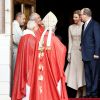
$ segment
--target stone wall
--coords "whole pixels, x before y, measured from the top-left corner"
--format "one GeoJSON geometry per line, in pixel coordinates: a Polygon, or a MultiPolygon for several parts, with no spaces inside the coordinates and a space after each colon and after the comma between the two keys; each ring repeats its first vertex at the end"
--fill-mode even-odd
{"type": "Polygon", "coordinates": [[[5,20],[4,22],[5,18],[5,0],[0,0],[0,34],[4,33],[5,27],[5,20]]]}

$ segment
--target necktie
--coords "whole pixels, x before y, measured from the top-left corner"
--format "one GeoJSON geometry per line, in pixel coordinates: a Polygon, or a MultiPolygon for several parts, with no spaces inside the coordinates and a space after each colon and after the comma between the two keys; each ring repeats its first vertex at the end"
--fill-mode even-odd
{"type": "Polygon", "coordinates": [[[87,23],[85,23],[84,26],[84,32],[87,26],[87,23]]]}

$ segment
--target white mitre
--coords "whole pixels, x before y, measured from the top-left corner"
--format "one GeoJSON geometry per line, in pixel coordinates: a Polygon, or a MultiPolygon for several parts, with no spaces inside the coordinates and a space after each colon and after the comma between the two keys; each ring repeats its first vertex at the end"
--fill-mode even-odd
{"type": "Polygon", "coordinates": [[[42,20],[45,27],[46,28],[53,28],[54,29],[58,21],[56,16],[50,11],[43,19],[44,20],[42,20]]]}
{"type": "Polygon", "coordinates": [[[56,25],[58,21],[56,16],[50,11],[43,19],[42,21],[45,27],[45,31],[43,32],[39,43],[39,47],[42,47],[42,45],[44,41],[44,36],[47,30],[49,31],[49,32],[47,40],[47,46],[49,47],[50,46],[52,33],[54,32],[56,25]]]}

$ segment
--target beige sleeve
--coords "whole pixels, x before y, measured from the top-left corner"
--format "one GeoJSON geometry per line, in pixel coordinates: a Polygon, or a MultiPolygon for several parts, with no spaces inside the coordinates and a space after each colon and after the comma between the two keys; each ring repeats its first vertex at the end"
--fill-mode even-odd
{"type": "Polygon", "coordinates": [[[71,29],[70,31],[71,28],[69,26],[68,31],[68,41],[69,39],[68,48],[68,53],[71,53],[72,45],[72,40],[71,29]]]}

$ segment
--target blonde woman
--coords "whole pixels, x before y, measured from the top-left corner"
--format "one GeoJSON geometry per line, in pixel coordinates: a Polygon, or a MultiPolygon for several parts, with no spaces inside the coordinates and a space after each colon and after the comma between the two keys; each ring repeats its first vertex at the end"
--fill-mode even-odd
{"type": "Polygon", "coordinates": [[[81,21],[80,14],[80,10],[76,10],[75,12],[74,10],[73,17],[74,24],[70,25],[68,30],[69,38],[68,54],[68,62],[69,62],[67,67],[66,68],[65,75],[66,73],[66,80],[67,86],[73,89],[74,90],[76,90],[77,94],[77,96],[75,95],[77,97],[79,97],[83,95],[83,88],[81,87],[85,86],[86,83],[85,82],[84,68],[82,59],[81,48],[80,49],[81,35],[82,27],[83,23],[81,21]]]}

